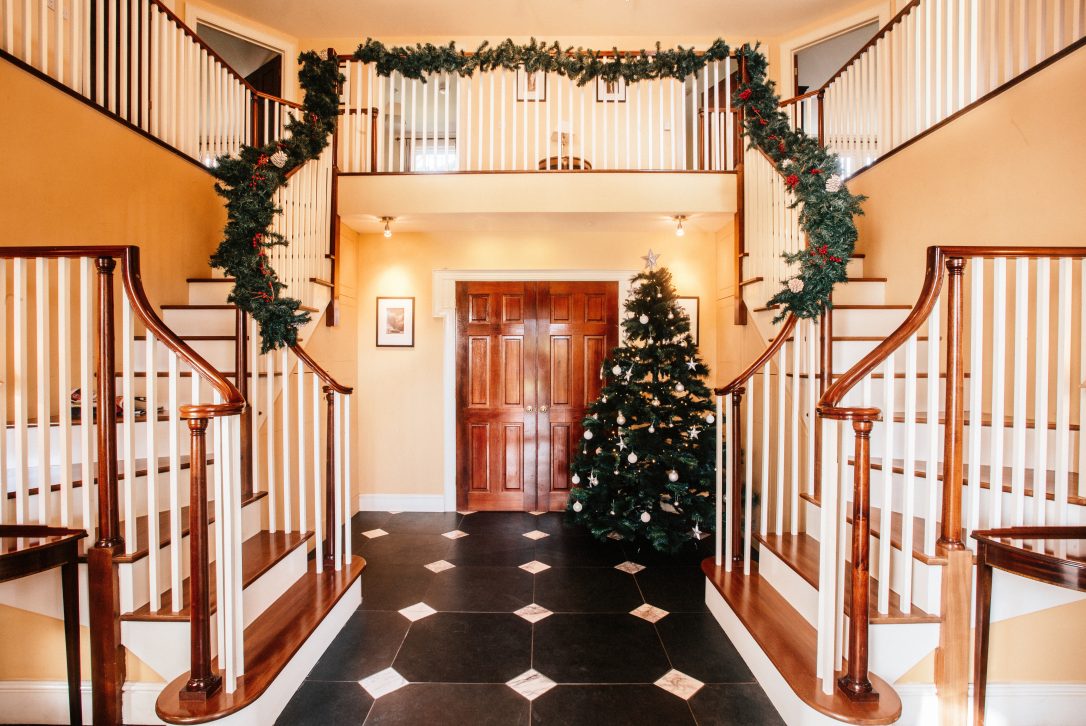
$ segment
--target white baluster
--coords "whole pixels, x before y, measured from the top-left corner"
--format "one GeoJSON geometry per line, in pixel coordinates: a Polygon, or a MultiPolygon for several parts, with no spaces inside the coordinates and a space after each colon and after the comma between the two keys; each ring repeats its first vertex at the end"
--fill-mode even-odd
{"type": "Polygon", "coordinates": [[[993,293],[993,327],[991,404],[990,451],[990,478],[992,482],[989,491],[989,527],[994,528],[1002,526],[1002,489],[1004,457],[1004,429],[1005,419],[1004,399],[1006,383],[1005,372],[1006,347],[1005,341],[1006,299],[1007,282],[1006,273],[1006,258],[996,258],[994,262],[993,293]]]}
{"type": "MultiPolygon", "coordinates": [[[[1029,298],[1029,258],[1021,257],[1016,260],[1015,273],[1015,286],[1016,296],[1014,334],[1014,360],[1013,379],[1019,382],[1013,386],[1012,441],[1012,461],[1011,482],[1014,505],[1014,526],[1022,526],[1025,522],[1026,417],[1027,366],[1029,298]]],[[[1002,490],[1002,477],[993,477],[991,487],[997,497],[1002,493],[996,490],[997,484],[1002,490]]],[[[1042,422],[1036,421],[1035,426],[1043,428],[1042,422]]]]}
{"type": "Polygon", "coordinates": [[[52,355],[50,342],[51,334],[49,292],[50,288],[49,263],[47,258],[35,258],[36,367],[38,371],[37,390],[37,418],[38,508],[38,522],[43,525],[50,524],[50,508],[52,477],[51,444],[51,397],[52,377],[49,373],[52,355]]]}
{"type": "Polygon", "coordinates": [[[1071,258],[1061,257],[1058,262],[1057,311],[1056,392],[1055,465],[1054,484],[1056,526],[1068,525],[1069,465],[1071,456],[1070,443],[1070,373],[1071,303],[1072,293],[1071,258]]]}
{"type": "Polygon", "coordinates": [[[968,466],[967,480],[969,484],[970,501],[967,524],[967,534],[980,527],[981,481],[983,414],[984,299],[985,260],[981,257],[972,258],[970,294],[970,373],[968,466]]]}
{"type": "MultiPolygon", "coordinates": [[[[1049,353],[1050,319],[1050,260],[1046,257],[1039,257],[1036,261],[1036,330],[1034,382],[1034,450],[1033,485],[1034,525],[1043,527],[1046,517],[1048,466],[1048,412],[1049,396],[1048,383],[1050,367],[1049,353]]],[[[1083,465],[1080,457],[1080,472],[1083,465]]]]}

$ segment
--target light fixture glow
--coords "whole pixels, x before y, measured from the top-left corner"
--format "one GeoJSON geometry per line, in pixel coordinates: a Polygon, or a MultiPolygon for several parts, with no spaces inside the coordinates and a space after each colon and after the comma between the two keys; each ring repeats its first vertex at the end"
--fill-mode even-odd
{"type": "Polygon", "coordinates": [[[390,225],[394,218],[391,217],[382,217],[381,220],[384,224],[383,236],[386,238],[392,238],[392,231],[390,225]]]}
{"type": "Polygon", "coordinates": [[[675,233],[677,237],[683,237],[685,234],[685,232],[683,224],[686,219],[686,215],[678,215],[673,218],[677,223],[677,225],[675,233]]]}

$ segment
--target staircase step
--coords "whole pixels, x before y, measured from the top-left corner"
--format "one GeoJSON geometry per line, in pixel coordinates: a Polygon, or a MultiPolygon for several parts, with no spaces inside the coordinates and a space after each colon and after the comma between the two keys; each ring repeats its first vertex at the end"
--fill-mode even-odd
{"type": "MultiPolygon", "coordinates": [[[[993,419],[988,413],[980,417],[980,426],[989,427],[993,426],[993,419]]],[[[915,423],[920,424],[926,424],[928,420],[926,413],[918,412],[915,417],[915,423]]],[[[1013,416],[1004,416],[1004,427],[1006,431],[1012,430],[1014,420],[1013,416]]],[[[905,423],[905,412],[896,412],[893,417],[895,423],[905,423]]],[[[1037,429],[1036,422],[1032,419],[1026,419],[1024,429],[1037,429]]],[[[1080,428],[1078,423],[1069,423],[1069,430],[1077,432],[1080,428]]],[[[964,425],[968,426],[971,422],[971,415],[967,412],[964,417],[964,425]]],[[[939,425],[945,425],[945,416],[941,413],[937,421],[939,425]]],[[[1056,423],[1049,421],[1047,425],[1048,430],[1056,430],[1056,423]]],[[[946,374],[940,374],[944,379],[946,374]]]]}
{"type": "MultiPolygon", "coordinates": [[[[1074,494],[1078,489],[1079,476],[1077,472],[1068,471],[1068,503],[1080,506],[1086,506],[1086,498],[1074,494]]],[[[1055,502],[1055,470],[1046,470],[1046,500],[1055,502]]],[[[1031,466],[1024,469],[1025,494],[1026,498],[1032,498],[1034,493],[1034,471],[1031,466]]],[[[1005,494],[1012,494],[1012,466],[1003,467],[1002,489],[1005,494]]],[[[991,489],[991,467],[983,464],[980,468],[980,486],[984,489],[991,489]]],[[[904,475],[904,459],[894,459],[892,465],[892,474],[904,475]]],[[[883,466],[881,459],[871,458],[871,470],[883,471],[883,466]]],[[[926,477],[926,470],[917,467],[914,471],[914,476],[921,479],[926,477]]],[[[943,481],[943,463],[939,462],[936,469],[938,481],[943,481]]],[[[969,464],[963,466],[963,484],[968,485],[969,464]]],[[[853,465],[854,459],[849,458],[849,465],[853,465]]]]}
{"type": "MultiPolygon", "coordinates": [[[[135,478],[146,476],[148,472],[147,459],[135,459],[135,478]]],[[[171,468],[168,456],[158,457],[158,465],[157,472],[160,474],[169,472],[171,468]]],[[[179,456],[180,460],[179,470],[186,470],[190,468],[189,455],[179,456]]],[[[126,478],[123,469],[123,460],[118,460],[118,480],[122,481],[126,478]]],[[[72,464],[73,477],[80,475],[83,467],[79,464],[72,464]]],[[[62,483],[54,483],[50,485],[50,492],[57,492],[61,490],[62,483]]],[[[28,489],[27,496],[33,496],[40,493],[39,488],[36,486],[28,489]]],[[[72,488],[80,488],[84,485],[81,479],[73,478],[72,488]]],[[[16,499],[16,492],[10,490],[7,494],[7,499],[16,499]]],[[[206,460],[209,465],[214,463],[214,457],[210,454],[206,460]]],[[[97,471],[96,462],[92,470],[97,471]]],[[[92,483],[97,484],[97,476],[92,483]]]]}
{"type": "MultiPolygon", "coordinates": [[[[261,531],[243,542],[241,555],[242,569],[242,588],[247,587],[298,547],[304,544],[313,536],[313,532],[291,533],[261,531]]],[[[161,609],[152,612],[148,603],[135,611],[122,615],[122,620],[141,621],[188,621],[190,614],[189,578],[185,578],[182,584],[182,608],[176,612],[172,611],[173,597],[172,589],[162,594],[161,609]]],[[[210,590],[210,613],[216,610],[215,572],[216,564],[212,561],[209,574],[210,590]]]]}
{"type": "MultiPolygon", "coordinates": [[[[228,694],[222,689],[205,701],[179,699],[179,695],[190,674],[185,673],[167,684],[157,700],[156,714],[168,723],[203,723],[219,719],[245,708],[263,694],[345,593],[357,583],[367,562],[357,555],[340,571],[326,569],[323,573],[316,573],[314,563],[310,562],[309,571],[249,625],[244,632],[245,654],[244,677],[239,679],[236,692],[228,694]]],[[[217,660],[212,663],[213,672],[219,669],[217,660]]]]}
{"type": "Polygon", "coordinates": [[[703,572],[793,691],[808,706],[836,720],[858,724],[891,724],[897,722],[901,714],[901,700],[892,687],[873,672],[869,677],[880,698],[874,702],[859,702],[851,700],[838,689],[829,695],[823,693],[816,673],[817,653],[817,635],[815,630],[791,604],[757,573],[757,566],[752,563],[750,576],[745,576],[741,567],[728,572],[709,558],[702,563],[703,572]]]}
{"type": "MultiPolygon", "coordinates": [[[[764,536],[755,535],[755,539],[783,561],[811,586],[817,590],[818,586],[820,542],[806,534],[791,535],[787,534],[778,535],[769,534],[764,536]]],[[[891,590],[889,598],[889,612],[885,614],[879,613],[877,608],[878,582],[870,577],[869,618],[871,623],[925,623],[940,622],[940,618],[922,611],[914,605],[911,612],[907,614],[901,611],[899,595],[891,590]]],[[[851,569],[846,562],[845,605],[845,613],[850,614],[851,569]]]]}

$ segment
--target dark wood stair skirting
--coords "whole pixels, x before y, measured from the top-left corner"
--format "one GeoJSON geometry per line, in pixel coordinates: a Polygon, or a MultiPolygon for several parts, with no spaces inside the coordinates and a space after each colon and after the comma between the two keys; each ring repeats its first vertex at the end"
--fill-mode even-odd
{"type": "Polygon", "coordinates": [[[793,691],[809,707],[834,719],[853,724],[893,724],[900,718],[902,708],[899,696],[889,684],[875,674],[870,672],[870,680],[881,698],[874,702],[853,701],[836,688],[831,696],[823,693],[816,675],[817,635],[815,630],[789,602],[757,574],[757,564],[752,563],[750,576],[744,576],[741,566],[728,573],[710,558],[702,562],[702,571],[793,691]]]}
{"type": "MultiPolygon", "coordinates": [[[[188,681],[188,672],[168,683],[157,700],[156,714],[167,723],[194,724],[210,722],[236,712],[256,701],[269,687],[341,598],[353,586],[358,586],[359,578],[366,565],[364,558],[354,556],[348,566],[339,571],[327,569],[321,574],[315,573],[315,565],[311,562],[309,571],[245,629],[245,675],[238,679],[237,691],[228,695],[221,689],[206,701],[179,700],[179,693],[188,681]]],[[[212,668],[217,669],[217,663],[213,661],[212,668]]]]}

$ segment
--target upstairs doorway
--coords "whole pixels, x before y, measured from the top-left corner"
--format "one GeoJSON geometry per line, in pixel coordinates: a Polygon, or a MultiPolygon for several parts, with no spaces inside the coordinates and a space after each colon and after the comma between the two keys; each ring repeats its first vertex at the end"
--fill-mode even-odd
{"type": "Polygon", "coordinates": [[[457,508],[474,510],[563,511],[570,490],[569,465],[583,441],[581,424],[587,404],[596,399],[602,387],[602,363],[618,341],[618,284],[614,282],[513,282],[475,281],[456,283],[456,485],[457,508]]]}

